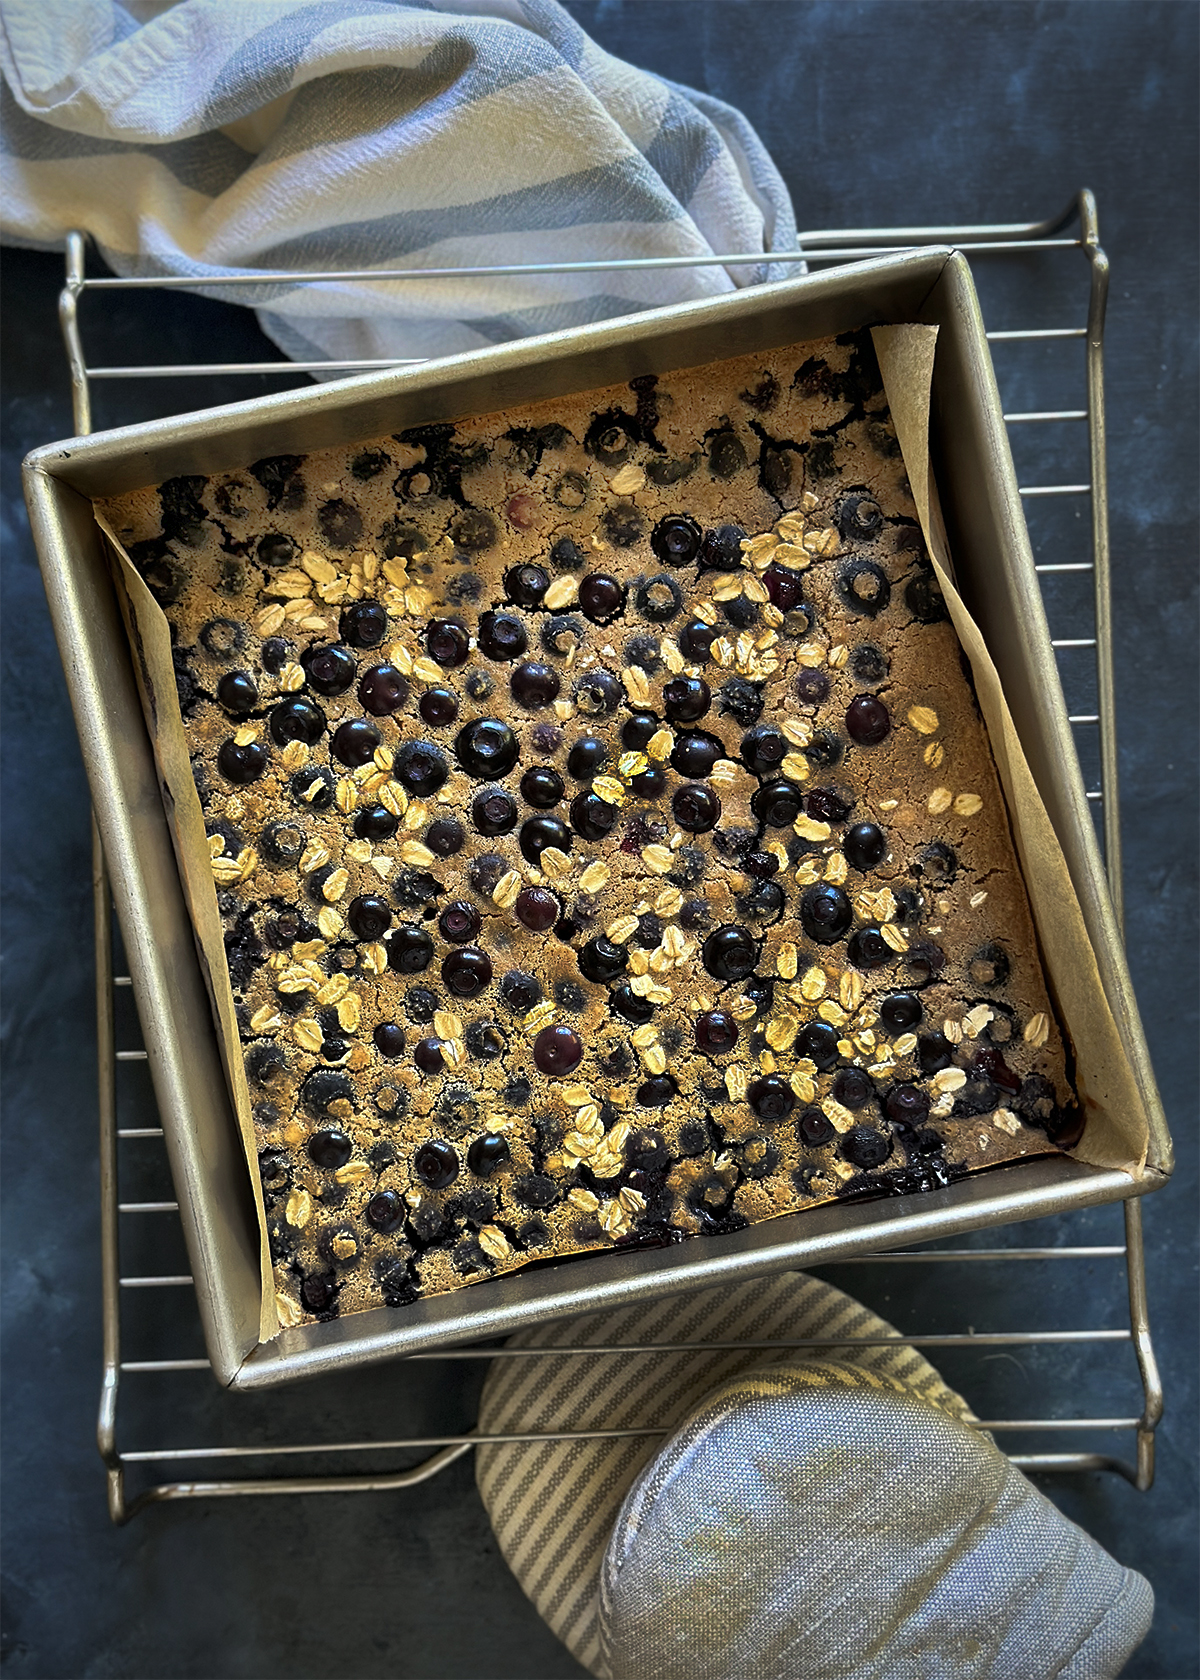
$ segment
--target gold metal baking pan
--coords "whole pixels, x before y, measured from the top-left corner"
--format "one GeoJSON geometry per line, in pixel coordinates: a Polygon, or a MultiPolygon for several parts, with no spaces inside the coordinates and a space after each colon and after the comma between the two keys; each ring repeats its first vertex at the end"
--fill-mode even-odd
{"type": "Polygon", "coordinates": [[[1141,1194],[1162,1184],[1171,1170],[1171,1149],[1099,856],[1047,629],[986,340],[968,265],[958,252],[930,249],[423,365],[67,441],[35,451],[25,463],[27,500],[109,867],[214,1373],[231,1388],[252,1388],[458,1342],[496,1337],[538,1321],[1141,1194]],[[1140,1177],[1058,1155],[1007,1165],[918,1197],[826,1206],[771,1220],[730,1236],[551,1263],[429,1299],[284,1332],[269,1344],[258,1344],[260,1282],[257,1221],[128,651],[90,501],[186,473],[213,474],[269,454],[312,452],[425,422],[475,414],[887,322],[928,323],[940,329],[933,375],[930,446],[959,587],[1000,674],[1028,763],[1066,857],[1141,1112],[1126,1118],[1149,1139],[1140,1177]]]}

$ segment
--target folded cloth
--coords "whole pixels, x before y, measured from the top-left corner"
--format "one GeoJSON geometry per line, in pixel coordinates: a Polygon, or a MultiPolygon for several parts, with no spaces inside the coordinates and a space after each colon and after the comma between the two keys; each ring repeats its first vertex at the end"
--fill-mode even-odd
{"type": "MultiPolygon", "coordinates": [[[[118,275],[206,277],[265,269],[429,268],[795,250],[795,226],[787,189],[750,124],[728,104],[629,66],[599,49],[554,0],[73,0],[0,0],[4,188],[0,238],[28,246],[57,248],[70,228],[88,231],[118,275]]],[[[265,332],[297,359],[418,358],[457,352],[782,277],[794,269],[765,261],[744,266],[514,277],[205,288],[206,295],[256,307],[265,332]]]]}
{"type": "Polygon", "coordinates": [[[1117,1563],[1032,1486],[988,1439],[887,1375],[830,1360],[745,1373],[708,1396],[641,1474],[625,1499],[602,1565],[601,1635],[606,1667],[615,1680],[1014,1680],[1112,1680],[1148,1630],[1154,1603],[1148,1582],[1117,1563]]]}
{"type": "MultiPolygon", "coordinates": [[[[664,1343],[717,1343],[713,1351],[519,1354],[495,1360],[484,1386],[477,1423],[481,1434],[609,1429],[656,1432],[601,1440],[482,1446],[476,1452],[477,1483],[503,1555],[538,1612],[579,1661],[601,1680],[612,1680],[600,1647],[599,1588],[602,1559],[625,1495],[671,1434],[716,1387],[749,1368],[798,1357],[788,1342],[817,1338],[836,1342],[821,1353],[874,1377],[889,1380],[967,1424],[974,1415],[918,1351],[908,1346],[885,1345],[899,1333],[859,1303],[823,1281],[801,1274],[784,1274],[599,1314],[570,1318],[522,1332],[505,1344],[511,1349],[641,1347],[664,1343]],[[729,1348],[727,1342],[778,1344],[768,1357],[760,1346],[729,1348]],[[884,1345],[866,1345],[865,1338],[883,1338],[884,1345]]],[[[749,1668],[738,1680],[759,1680],[749,1668]]]]}

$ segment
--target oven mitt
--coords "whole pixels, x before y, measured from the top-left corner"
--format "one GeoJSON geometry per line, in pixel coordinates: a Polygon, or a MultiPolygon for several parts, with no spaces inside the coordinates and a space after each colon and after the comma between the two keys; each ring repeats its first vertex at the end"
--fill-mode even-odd
{"type": "Polygon", "coordinates": [[[604,1558],[601,1582],[601,1672],[620,1680],[1052,1680],[1113,1680],[1150,1627],[1154,1595],[1142,1576],[1123,1568],[1027,1481],[989,1439],[885,1373],[827,1359],[745,1373],[711,1392],[641,1472],[625,1499],[604,1558]]]}
{"type": "MultiPolygon", "coordinates": [[[[600,1651],[598,1589],[602,1558],[626,1493],[692,1411],[729,1379],[749,1370],[803,1357],[792,1348],[722,1348],[728,1341],[772,1342],[841,1337],[893,1339],[898,1332],[835,1287],[802,1274],[785,1274],[551,1323],[520,1333],[506,1344],[510,1350],[562,1346],[601,1348],[683,1341],[714,1344],[712,1351],[575,1355],[526,1353],[495,1360],[485,1383],[479,1411],[479,1433],[602,1429],[658,1431],[599,1441],[482,1446],[476,1451],[477,1482],[504,1557],[541,1616],[583,1665],[599,1677],[607,1674],[600,1651]]],[[[865,1346],[860,1343],[812,1349],[813,1354],[886,1379],[957,1420],[971,1420],[971,1412],[919,1352],[908,1346],[865,1346]]]]}

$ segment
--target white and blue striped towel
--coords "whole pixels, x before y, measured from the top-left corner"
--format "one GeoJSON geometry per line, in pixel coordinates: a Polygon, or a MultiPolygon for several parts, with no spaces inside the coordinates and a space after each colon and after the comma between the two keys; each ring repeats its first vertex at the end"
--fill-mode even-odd
{"type": "MultiPolygon", "coordinates": [[[[555,0],[165,0],[0,0],[4,188],[2,236],[7,242],[54,249],[72,227],[88,231],[119,275],[212,275],[261,269],[424,268],[784,251],[796,248],[792,206],[778,171],[745,117],[724,103],[634,68],[599,49],[555,0]]],[[[256,306],[264,330],[295,359],[417,357],[457,352],[773,279],[794,270],[766,262],[736,267],[205,289],[208,294],[256,306]]]]}

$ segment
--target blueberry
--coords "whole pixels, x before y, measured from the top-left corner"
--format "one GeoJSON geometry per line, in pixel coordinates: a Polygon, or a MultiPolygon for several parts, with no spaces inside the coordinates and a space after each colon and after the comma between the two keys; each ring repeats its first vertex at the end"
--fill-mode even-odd
{"type": "Polygon", "coordinates": [[[760,725],[747,733],[741,741],[740,756],[747,769],[756,776],[772,775],[778,770],[788,750],[787,744],[779,731],[771,726],[760,725]]]}
{"type": "Polygon", "coordinates": [[[804,602],[804,580],[801,573],[773,562],[763,574],[762,581],[772,604],[785,614],[794,610],[804,602]]]}
{"type": "Polygon", "coordinates": [[[552,928],[559,919],[561,907],[555,896],[545,888],[528,887],[519,893],[513,907],[517,920],[532,931],[545,932],[552,928]]]}
{"type": "Polygon", "coordinates": [[[437,1038],[422,1038],[412,1054],[413,1061],[423,1074],[439,1074],[445,1066],[445,1058],[442,1054],[442,1046],[437,1038]]]}
{"type": "Polygon", "coordinates": [[[944,842],[934,841],[923,850],[913,867],[913,872],[919,877],[928,879],[932,886],[939,889],[951,885],[957,877],[958,859],[952,848],[944,842]]]}
{"type": "Polygon", "coordinates": [[[493,836],[510,832],[516,825],[518,818],[518,808],[515,800],[506,790],[499,788],[485,788],[476,793],[472,801],[471,810],[472,823],[478,832],[486,836],[493,836]]]}
{"type": "Polygon", "coordinates": [[[724,683],[718,693],[718,709],[721,715],[733,717],[742,728],[748,728],[759,720],[764,704],[761,683],[755,683],[741,677],[733,677],[724,683]]]}
{"type": "Polygon", "coordinates": [[[846,729],[852,740],[861,745],[877,745],[885,739],[890,731],[890,715],[884,702],[876,696],[863,694],[856,697],[846,711],[846,729]]]}
{"type": "Polygon", "coordinates": [[[752,1110],[757,1117],[770,1123],[775,1123],[787,1118],[792,1111],[796,1101],[794,1093],[786,1080],[776,1074],[769,1074],[753,1082],[747,1091],[747,1099],[752,1110]]]}
{"type": "Polygon", "coordinates": [[[526,661],[516,667],[510,679],[510,691],[517,702],[530,710],[550,705],[560,692],[560,680],[553,668],[541,662],[526,661]]]}
{"type": "Polygon", "coordinates": [[[456,720],[459,710],[458,698],[452,691],[442,687],[435,687],[426,691],[421,697],[418,703],[418,712],[423,721],[430,726],[444,726],[456,720]]]}
{"type": "Polygon", "coordinates": [[[659,721],[653,712],[636,712],[623,724],[620,733],[620,743],[632,753],[639,753],[649,742],[651,737],[659,728],[659,721]]]}
{"type": "Polygon", "coordinates": [[[749,915],[761,919],[777,919],[785,907],[786,897],[782,887],[775,881],[759,881],[739,903],[749,915]]]}
{"type": "Polygon", "coordinates": [[[679,735],[675,743],[670,758],[671,767],[683,775],[693,779],[708,776],[717,760],[725,756],[724,744],[715,736],[701,733],[679,735]]]}
{"type": "Polygon", "coordinates": [[[349,1161],[353,1146],[350,1138],[340,1129],[326,1129],[314,1133],[307,1141],[307,1152],[313,1164],[326,1170],[335,1170],[343,1166],[349,1161]]]}
{"type": "Polygon", "coordinates": [[[710,656],[712,643],[717,634],[716,628],[696,618],[688,621],[679,635],[678,642],[681,651],[686,659],[695,663],[705,664],[710,656]]]}
{"type": "Polygon", "coordinates": [[[895,993],[883,998],[879,1005],[880,1021],[889,1033],[902,1034],[909,1031],[921,1022],[924,1012],[919,998],[910,993],[895,993]]]}
{"type": "Polygon", "coordinates": [[[402,1054],[406,1047],[406,1036],[403,1028],[393,1022],[381,1022],[375,1027],[372,1035],[374,1044],[381,1054],[389,1059],[394,1059],[402,1054]]]}
{"type": "Polygon", "coordinates": [[[500,720],[488,718],[469,723],[461,730],[455,740],[455,753],[461,768],[475,778],[493,778],[505,775],[516,764],[519,754],[519,743],[511,728],[500,720]]]}
{"type": "Polygon", "coordinates": [[[418,1180],[429,1189],[437,1190],[447,1188],[457,1177],[460,1169],[457,1153],[450,1144],[442,1140],[431,1140],[417,1149],[414,1158],[414,1173],[418,1180]]]}
{"type": "Polygon", "coordinates": [[[527,651],[528,639],[525,628],[520,619],[509,613],[489,612],[482,615],[479,622],[478,639],[480,651],[487,657],[493,660],[503,662],[519,658],[527,651]]]}
{"type": "Polygon", "coordinates": [[[604,741],[594,736],[584,736],[575,742],[568,755],[567,768],[570,775],[580,781],[589,780],[603,769],[608,759],[608,747],[604,741]]]}
{"type": "Polygon", "coordinates": [[[746,448],[732,428],[724,428],[714,433],[709,442],[708,453],[709,470],[717,479],[728,480],[747,465],[746,448]]]}
{"type": "Polygon", "coordinates": [[[292,798],[299,807],[322,811],[333,806],[336,783],[334,776],[326,767],[316,766],[296,773],[291,779],[289,787],[292,798]]]}
{"type": "Polygon", "coordinates": [[[926,1093],[911,1084],[900,1084],[892,1088],[887,1095],[884,1105],[887,1118],[898,1125],[905,1124],[915,1126],[922,1125],[929,1113],[930,1103],[926,1093]]]}
{"type": "Polygon", "coordinates": [[[425,835],[425,843],[436,856],[444,858],[455,855],[461,850],[466,838],[465,830],[461,822],[455,818],[439,818],[431,824],[425,835]]]}
{"type": "Polygon", "coordinates": [[[705,970],[715,979],[730,981],[743,979],[753,971],[758,959],[758,946],[748,930],[736,924],[725,924],[707,937],[702,950],[702,960],[705,970]]]}
{"type": "Polygon", "coordinates": [[[726,1054],[733,1050],[737,1043],[739,1034],[737,1021],[728,1011],[719,1010],[702,1013],[697,1016],[694,1029],[697,1048],[705,1055],[718,1056],[726,1054]]]}
{"type": "Polygon", "coordinates": [[[666,787],[666,774],[660,767],[652,766],[631,779],[629,785],[632,792],[640,799],[653,800],[660,798],[666,787]]]}
{"type": "Polygon", "coordinates": [[[651,536],[651,547],[657,558],[665,564],[678,567],[691,563],[699,553],[702,537],[700,527],[688,515],[670,515],[659,521],[651,536]]]}
{"type": "Polygon", "coordinates": [[[492,964],[487,955],[477,947],[468,945],[452,951],[443,961],[441,967],[442,979],[450,990],[459,998],[472,998],[484,989],[492,979],[492,964]]]}
{"type": "Polygon", "coordinates": [[[574,1071],[583,1057],[583,1044],[578,1034],[563,1024],[544,1028],[534,1040],[533,1053],[534,1062],[539,1071],[549,1076],[562,1076],[574,1071]]]}
{"type": "Polygon", "coordinates": [[[658,573],[639,584],[635,592],[635,604],[639,613],[648,621],[654,623],[668,623],[678,615],[683,606],[683,594],[676,581],[666,573],[658,573]]]}
{"type": "Polygon", "coordinates": [[[740,526],[731,524],[717,527],[706,532],[700,548],[699,561],[701,568],[726,572],[740,570],[743,558],[742,544],[748,534],[740,526]]]}
{"type": "Polygon", "coordinates": [[[808,745],[802,749],[811,766],[818,769],[833,769],[841,760],[844,748],[842,741],[829,729],[819,729],[814,734],[808,745]]]}
{"type": "Polygon", "coordinates": [[[440,618],[429,621],[424,634],[426,652],[442,668],[456,668],[465,663],[470,653],[469,637],[466,627],[459,619],[440,618]]]}
{"type": "Polygon", "coordinates": [[[856,1126],[842,1136],[838,1152],[845,1161],[864,1169],[879,1167],[892,1153],[892,1143],[890,1139],[872,1128],[856,1126]]]}
{"type": "Polygon", "coordinates": [[[385,663],[371,668],[364,674],[358,685],[358,698],[365,711],[374,716],[388,716],[400,708],[408,698],[410,690],[409,683],[396,666],[385,663]]]}
{"type": "Polygon", "coordinates": [[[448,533],[453,543],[458,547],[472,553],[482,552],[493,546],[496,540],[497,528],[495,520],[485,509],[465,508],[452,519],[448,533]]]}
{"type": "Polygon", "coordinates": [[[828,945],[842,938],[849,930],[853,921],[853,912],[849,899],[837,886],[817,885],[806,889],[801,900],[801,921],[805,934],[817,943],[828,945]]]}
{"type": "Polygon", "coordinates": [[[347,920],[353,933],[359,938],[371,942],[380,940],[392,924],[392,911],[384,899],[371,895],[363,895],[352,899],[347,910],[347,920]]]}
{"type": "Polygon", "coordinates": [[[225,661],[235,657],[245,644],[245,628],[230,619],[219,617],[208,621],[199,629],[198,638],[202,647],[214,659],[225,661]]]}
{"type": "Polygon", "coordinates": [[[837,585],[839,597],[850,610],[873,618],[886,609],[890,601],[891,585],[882,568],[873,561],[858,560],[845,567],[839,575],[837,585]]]}
{"type": "Polygon", "coordinates": [[[597,624],[605,625],[622,613],[626,598],[626,589],[615,577],[606,573],[590,573],[583,578],[579,586],[578,596],[580,608],[588,619],[597,624]]]}
{"type": "Polygon", "coordinates": [[[431,1022],[439,1002],[437,994],[428,988],[421,985],[407,988],[403,995],[403,1004],[409,1019],[417,1025],[426,1025],[431,1022]]]}
{"type": "Polygon", "coordinates": [[[637,995],[628,984],[621,984],[610,993],[609,1006],[621,1019],[634,1026],[642,1025],[654,1018],[655,1006],[647,1000],[637,995]]]}
{"type": "Polygon", "coordinates": [[[331,741],[331,753],[342,764],[350,768],[359,768],[371,761],[376,751],[382,743],[382,737],[378,727],[361,718],[344,721],[335,731],[331,741]]]}
{"type": "Polygon", "coordinates": [[[883,514],[877,502],[872,497],[865,495],[850,495],[843,500],[838,509],[836,518],[839,531],[846,540],[870,540],[883,529],[883,514]]]}
{"type": "Polygon", "coordinates": [[[889,663],[885,655],[873,645],[864,643],[857,646],[851,651],[848,663],[850,673],[856,681],[868,686],[873,686],[885,681],[889,672],[889,663]]]}
{"type": "Polygon", "coordinates": [[[711,692],[707,683],[703,679],[679,676],[667,683],[664,690],[664,705],[667,718],[673,723],[693,723],[706,714],[711,704],[711,692]]]}
{"type": "Polygon", "coordinates": [[[222,744],[217,756],[217,769],[224,779],[236,785],[246,785],[255,781],[262,776],[267,766],[268,754],[266,747],[256,741],[245,745],[239,744],[231,737],[222,744]]]}
{"type": "Polygon", "coordinates": [[[827,1071],[837,1063],[840,1055],[838,1048],[838,1034],[835,1028],[822,1021],[812,1021],[802,1027],[795,1042],[795,1055],[811,1060],[820,1071],[827,1071]]]}
{"type": "Polygon", "coordinates": [[[439,932],[449,943],[462,944],[473,940],[481,928],[481,917],[477,908],[467,901],[452,901],[442,912],[438,922],[439,932]]]}
{"type": "Polygon", "coordinates": [[[490,896],[507,867],[506,860],[498,853],[485,853],[471,860],[468,871],[469,883],[473,890],[484,896],[490,896]]]}
{"type": "Polygon", "coordinates": [[[690,833],[701,833],[711,831],[720,819],[722,806],[719,798],[711,788],[699,783],[688,783],[676,790],[672,800],[672,812],[680,828],[690,833]]]}
{"type": "Polygon", "coordinates": [[[607,983],[625,972],[629,962],[628,950],[604,937],[598,937],[589,941],[578,953],[579,969],[585,978],[596,983],[607,983]]]}
{"type": "Polygon", "coordinates": [[[861,823],[850,828],[844,836],[842,848],[848,862],[857,870],[865,872],[882,862],[887,853],[887,842],[881,830],[873,823],[861,823]]]}
{"type": "Polygon", "coordinates": [[[835,1078],[832,1089],[832,1096],[847,1109],[856,1110],[866,1105],[874,1095],[874,1088],[870,1079],[861,1069],[850,1067],[839,1072],[835,1078]]]}
{"type": "Polygon", "coordinates": [[[473,1141],[468,1151],[468,1166],[473,1173],[480,1177],[487,1178],[510,1160],[509,1144],[501,1133],[486,1133],[473,1141]]]}
{"type": "Polygon", "coordinates": [[[790,828],[803,808],[803,795],[796,785],[783,778],[763,784],[752,797],[751,807],[754,814],[769,828],[790,828]]]}
{"type": "Polygon", "coordinates": [[[585,791],[577,795],[570,805],[570,818],[572,827],[584,840],[597,841],[602,839],[611,831],[617,820],[617,808],[603,800],[593,792],[585,791]]]}
{"type": "Polygon", "coordinates": [[[541,567],[533,565],[520,565],[510,568],[504,575],[504,585],[508,599],[517,605],[527,608],[539,607],[549,586],[549,577],[541,567]]]}
{"type": "Polygon", "coordinates": [[[318,740],[326,728],[326,721],[323,713],[313,702],[301,696],[293,696],[273,707],[268,718],[270,734],[277,745],[284,747],[294,740],[310,745],[318,740]]]}
{"type": "Polygon", "coordinates": [[[797,1119],[797,1130],[801,1140],[807,1147],[819,1147],[829,1142],[835,1135],[835,1128],[820,1108],[809,1107],[797,1119]]]}
{"type": "Polygon", "coordinates": [[[519,843],[522,855],[528,862],[535,865],[539,863],[543,851],[551,846],[569,855],[571,843],[570,831],[559,819],[549,816],[539,816],[527,820],[521,827],[519,843]]]}
{"type": "Polygon", "coordinates": [[[423,971],[433,959],[433,943],[428,933],[414,925],[405,924],[394,930],[386,942],[388,965],[395,973],[412,974],[423,971]]]}
{"type": "Polygon", "coordinates": [[[547,619],[542,628],[540,638],[542,649],[553,657],[566,659],[582,645],[585,633],[582,621],[571,615],[557,615],[547,619]]]}
{"type": "Polygon", "coordinates": [[[935,1073],[951,1065],[953,1060],[953,1047],[941,1031],[919,1035],[917,1048],[919,1063],[925,1073],[935,1073]]]}
{"type": "Polygon", "coordinates": [[[282,818],[270,824],[262,832],[260,839],[261,848],[269,861],[283,865],[294,865],[302,855],[306,838],[304,830],[295,823],[282,818]]]}
{"type": "Polygon", "coordinates": [[[816,820],[835,825],[844,822],[850,813],[852,806],[833,788],[818,788],[810,791],[805,797],[805,807],[808,815],[816,820]]]}
{"type": "Polygon", "coordinates": [[[217,700],[226,711],[236,717],[248,715],[257,706],[259,698],[257,686],[249,672],[236,670],[224,673],[217,686],[216,693],[217,700]]]}
{"type": "Polygon", "coordinates": [[[564,793],[564,783],[557,771],[547,766],[535,766],[524,772],[518,789],[527,803],[538,809],[550,809],[560,801],[564,793]]]}
{"type": "Polygon", "coordinates": [[[910,580],[905,589],[905,605],[914,618],[924,624],[934,624],[947,620],[949,616],[941,590],[932,571],[919,573],[910,580]]]}
{"type": "Polygon", "coordinates": [[[354,647],[368,648],[380,645],[387,633],[388,621],[386,611],[380,603],[366,598],[352,603],[342,612],[339,627],[341,639],[354,647]]]}
{"type": "Polygon", "coordinates": [[[515,969],[507,972],[500,981],[499,990],[501,1000],[515,1014],[524,1014],[534,1007],[542,998],[542,988],[535,977],[520,970],[515,969]]]}
{"type": "Polygon", "coordinates": [[[368,1223],[376,1230],[383,1234],[390,1234],[400,1228],[406,1216],[406,1206],[397,1191],[385,1189],[375,1194],[368,1202],[365,1209],[365,1215],[368,1223]]]}
{"type": "Polygon", "coordinates": [[[629,638],[624,645],[624,663],[629,666],[636,666],[648,675],[655,675],[662,666],[661,645],[656,638],[646,635],[636,635],[629,638]]]}
{"type": "Polygon", "coordinates": [[[817,706],[822,704],[828,697],[830,690],[830,680],[826,673],[812,668],[803,668],[798,675],[795,684],[795,692],[800,703],[804,705],[817,706]]]}
{"type": "Polygon", "coordinates": [[[636,1095],[637,1105],[644,1108],[658,1108],[666,1106],[673,1098],[677,1088],[673,1079],[667,1075],[655,1075],[643,1082],[638,1088],[636,1095]]]}

